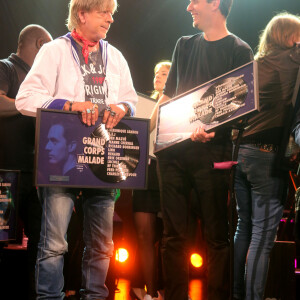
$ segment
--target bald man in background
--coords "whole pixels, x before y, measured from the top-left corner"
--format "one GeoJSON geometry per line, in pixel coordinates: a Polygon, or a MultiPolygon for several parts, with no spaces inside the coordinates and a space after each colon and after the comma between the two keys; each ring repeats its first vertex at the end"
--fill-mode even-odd
{"type": "MultiPolygon", "coordinates": [[[[0,60],[0,165],[0,169],[17,170],[21,171],[20,181],[18,214],[24,227],[24,231],[28,239],[28,270],[29,274],[28,293],[28,299],[35,299],[34,274],[35,264],[37,252],[37,245],[39,240],[41,216],[41,207],[37,195],[37,191],[33,184],[33,171],[35,135],[35,118],[21,115],[15,107],[15,98],[21,84],[31,67],[37,53],[44,44],[52,40],[51,36],[47,30],[41,26],[32,24],[27,26],[19,34],[17,53],[11,55],[6,59],[0,60]]],[[[21,241],[20,234],[17,238],[17,242],[21,241]]],[[[27,299],[25,294],[23,299],[27,299]]]]}

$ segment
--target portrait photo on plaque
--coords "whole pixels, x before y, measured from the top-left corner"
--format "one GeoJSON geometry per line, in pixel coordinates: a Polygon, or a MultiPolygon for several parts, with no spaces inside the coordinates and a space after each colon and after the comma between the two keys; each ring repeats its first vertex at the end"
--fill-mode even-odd
{"type": "Polygon", "coordinates": [[[37,116],[36,147],[36,157],[35,161],[36,167],[36,186],[54,186],[100,188],[145,189],[147,184],[147,165],[149,141],[149,120],[138,118],[123,118],[113,129],[106,129],[105,124],[101,123],[102,117],[99,118],[95,125],[91,126],[87,126],[81,122],[79,114],[72,112],[63,112],[55,110],[51,110],[39,109],[37,116]]]}
{"type": "Polygon", "coordinates": [[[208,132],[213,131],[221,126],[227,126],[253,112],[259,110],[258,95],[257,70],[256,62],[253,61],[197,87],[183,94],[179,95],[160,105],[158,109],[156,136],[154,148],[154,153],[190,138],[193,131],[200,126],[208,132]]]}

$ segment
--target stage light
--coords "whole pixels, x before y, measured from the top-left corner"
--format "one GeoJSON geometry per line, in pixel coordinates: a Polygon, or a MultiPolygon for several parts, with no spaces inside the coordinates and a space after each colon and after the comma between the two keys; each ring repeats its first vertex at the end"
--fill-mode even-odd
{"type": "Polygon", "coordinates": [[[193,253],[191,256],[191,260],[190,258],[192,266],[196,267],[194,268],[199,268],[203,266],[203,260],[202,256],[197,253],[193,253]]]}
{"type": "Polygon", "coordinates": [[[129,255],[128,251],[124,248],[118,248],[116,251],[116,255],[115,257],[116,261],[120,262],[121,263],[126,262],[129,256],[129,255]]]}

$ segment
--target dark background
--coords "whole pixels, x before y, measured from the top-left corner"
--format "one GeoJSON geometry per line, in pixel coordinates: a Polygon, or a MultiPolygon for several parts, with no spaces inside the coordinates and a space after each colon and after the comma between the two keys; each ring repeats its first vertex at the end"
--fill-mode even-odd
{"type": "MultiPolygon", "coordinates": [[[[109,31],[107,40],[121,51],[127,60],[131,71],[136,91],[146,94],[152,89],[153,68],[157,62],[163,59],[171,59],[173,49],[178,38],[183,35],[190,35],[198,32],[192,26],[192,18],[186,10],[189,0],[118,0],[119,8],[114,16],[115,22],[109,31]]],[[[11,53],[16,51],[18,34],[22,28],[29,24],[34,23],[44,26],[55,38],[67,32],[65,22],[68,12],[68,0],[0,0],[0,59],[6,57],[11,53]]],[[[295,14],[300,13],[300,0],[235,0],[228,21],[228,29],[246,41],[255,51],[258,41],[259,33],[276,13],[284,10],[295,14]]]]}

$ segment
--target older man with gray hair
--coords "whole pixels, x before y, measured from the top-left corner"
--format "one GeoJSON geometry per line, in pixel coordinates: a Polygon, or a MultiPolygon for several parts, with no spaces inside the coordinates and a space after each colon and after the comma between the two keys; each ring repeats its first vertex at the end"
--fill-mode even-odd
{"type": "MultiPolygon", "coordinates": [[[[134,115],[137,96],[134,90],[130,73],[126,60],[120,52],[104,40],[109,29],[114,20],[113,15],[117,6],[117,0],[70,0],[69,7],[68,27],[71,32],[45,45],[38,55],[32,68],[21,87],[16,100],[16,107],[22,113],[28,115],[35,115],[38,107],[79,112],[83,122],[88,126],[94,125],[99,115],[103,113],[103,121],[107,128],[113,128],[126,115],[134,115]]],[[[66,234],[78,189],[74,189],[59,187],[46,187],[39,190],[43,208],[43,213],[41,227],[41,235],[36,266],[36,283],[38,299],[63,299],[65,295],[62,291],[64,286],[63,269],[63,255],[67,250],[66,234]]],[[[115,189],[82,189],[84,221],[84,230],[83,234],[85,245],[82,266],[82,280],[81,299],[106,299],[108,295],[108,290],[105,284],[110,258],[113,252],[112,233],[115,189]]]]}

